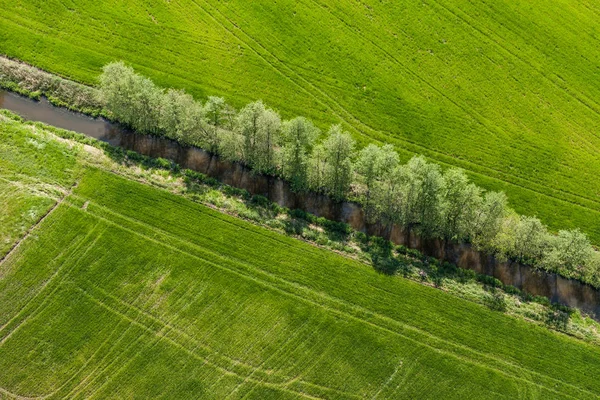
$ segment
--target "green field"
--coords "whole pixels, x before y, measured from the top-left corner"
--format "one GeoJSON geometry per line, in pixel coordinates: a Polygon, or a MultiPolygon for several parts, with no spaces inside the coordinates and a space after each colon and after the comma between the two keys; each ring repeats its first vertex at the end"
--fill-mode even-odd
{"type": "MultiPolygon", "coordinates": [[[[11,398],[257,398],[408,398],[600,398],[600,348],[401,278],[378,274],[372,267],[217,212],[161,189],[135,182],[82,162],[88,149],[58,139],[41,128],[0,121],[0,172],[6,186],[53,187],[54,191],[30,193],[30,198],[45,198],[44,208],[52,210],[0,264],[0,397],[11,398]]],[[[30,223],[15,217],[1,230],[30,223]]]]}
{"type": "Polygon", "coordinates": [[[285,1],[271,2],[181,0],[175,1],[14,1],[0,0],[0,52],[77,80],[95,84],[102,65],[121,58],[162,85],[185,88],[197,96],[222,95],[238,106],[260,98],[287,116],[306,115],[322,126],[342,120],[362,142],[378,140],[394,143],[405,157],[418,152],[446,165],[458,165],[469,171],[476,182],[487,188],[505,190],[518,212],[539,216],[554,229],[580,227],[600,244],[600,136],[600,39],[600,6],[591,0],[514,2],[507,0],[481,3],[465,0],[384,2],[376,1],[285,1]]]}
{"type": "Polygon", "coordinates": [[[77,150],[57,142],[54,136],[41,133],[35,135],[31,134],[19,124],[13,124],[2,123],[0,150],[0,259],[4,256],[23,235],[28,231],[32,224],[39,220],[68,190],[75,181],[75,177],[80,170],[80,166],[77,160],[77,150]]]}

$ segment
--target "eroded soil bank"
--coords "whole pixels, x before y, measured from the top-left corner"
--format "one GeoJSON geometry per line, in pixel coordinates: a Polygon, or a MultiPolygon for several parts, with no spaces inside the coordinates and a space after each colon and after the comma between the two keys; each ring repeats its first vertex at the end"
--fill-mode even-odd
{"type": "Polygon", "coordinates": [[[453,263],[462,268],[469,269],[495,277],[505,284],[514,286],[531,294],[548,297],[551,301],[578,308],[600,320],[600,291],[586,284],[514,262],[502,262],[489,255],[477,251],[467,244],[446,243],[438,239],[424,239],[397,226],[388,228],[366,223],[363,210],[359,204],[351,202],[335,202],[325,195],[314,193],[294,193],[287,182],[278,178],[256,174],[242,165],[224,160],[199,148],[183,146],[172,140],[155,136],[137,134],[101,118],[93,119],[85,115],[54,106],[44,99],[35,101],[0,89],[0,107],[14,112],[29,120],[39,121],[58,127],[82,133],[108,143],[152,157],[161,157],[175,161],[182,167],[201,172],[226,184],[246,190],[253,194],[259,194],[282,206],[301,209],[321,217],[347,223],[357,230],[388,238],[394,243],[417,249],[429,256],[453,263]]]}

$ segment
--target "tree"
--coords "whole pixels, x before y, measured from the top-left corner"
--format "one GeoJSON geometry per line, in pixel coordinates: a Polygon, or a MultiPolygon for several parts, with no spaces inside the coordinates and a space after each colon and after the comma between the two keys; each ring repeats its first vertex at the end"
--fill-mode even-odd
{"type": "Polygon", "coordinates": [[[388,232],[394,224],[406,224],[406,217],[407,203],[411,201],[410,186],[410,173],[407,167],[403,166],[397,166],[379,179],[374,182],[372,192],[373,205],[375,212],[374,214],[383,225],[388,227],[388,232]]]}
{"type": "Polygon", "coordinates": [[[204,108],[205,119],[208,125],[204,131],[207,150],[215,154],[219,152],[220,148],[220,131],[224,124],[228,123],[228,116],[227,107],[225,101],[222,97],[209,96],[204,108]]]}
{"type": "Polygon", "coordinates": [[[421,156],[416,156],[411,159],[407,165],[410,179],[408,180],[409,186],[410,197],[405,207],[405,215],[408,229],[412,229],[416,225],[423,236],[430,237],[436,236],[441,218],[441,191],[443,184],[443,179],[438,165],[429,163],[421,156]]]}
{"type": "Polygon", "coordinates": [[[355,164],[355,169],[362,179],[366,187],[364,206],[366,213],[367,220],[371,220],[374,216],[375,210],[371,200],[374,186],[377,181],[382,179],[387,175],[398,165],[399,159],[398,154],[394,151],[392,146],[388,144],[380,147],[373,144],[369,144],[360,151],[358,158],[355,164]]]}
{"type": "Polygon", "coordinates": [[[236,119],[236,128],[243,138],[242,159],[248,166],[254,166],[257,155],[258,137],[260,128],[259,123],[266,110],[263,102],[260,100],[249,104],[240,110],[236,119]]]}
{"type": "Polygon", "coordinates": [[[257,135],[257,142],[255,146],[254,161],[254,170],[260,173],[274,174],[277,168],[276,159],[277,161],[276,146],[280,140],[281,128],[281,120],[279,114],[271,109],[266,109],[259,118],[258,123],[259,128],[257,135]]]}
{"type": "Polygon", "coordinates": [[[243,160],[244,148],[244,137],[236,130],[220,129],[218,135],[219,133],[219,153],[221,157],[230,161],[238,161],[243,160]]]}
{"type": "Polygon", "coordinates": [[[122,123],[127,125],[131,125],[131,99],[133,98],[134,78],[135,73],[132,68],[127,66],[122,62],[114,62],[104,66],[100,79],[99,96],[100,100],[116,119],[122,123]]]}
{"type": "Polygon", "coordinates": [[[546,228],[537,218],[531,217],[521,216],[509,209],[509,212],[503,217],[501,227],[493,239],[491,248],[493,248],[499,260],[510,258],[533,265],[538,265],[541,261],[550,238],[546,228]]]}
{"type": "Polygon", "coordinates": [[[327,137],[323,144],[326,161],[324,179],[328,193],[336,200],[342,200],[349,192],[352,181],[352,158],[355,143],[349,133],[343,132],[340,125],[335,125],[330,128],[327,137]]]}
{"type": "Polygon", "coordinates": [[[583,275],[584,281],[588,282],[596,287],[600,287],[600,252],[594,250],[591,254],[584,267],[583,275]]]}
{"type": "Polygon", "coordinates": [[[136,74],[134,78],[134,95],[131,101],[132,113],[132,124],[135,129],[142,132],[153,134],[160,134],[159,123],[160,120],[162,101],[164,94],[163,90],[159,88],[149,79],[136,74]]]}
{"type": "Polygon", "coordinates": [[[166,136],[185,143],[192,144],[199,144],[200,136],[204,117],[202,105],[194,101],[193,97],[182,90],[169,89],[163,97],[163,105],[161,109],[160,123],[159,126],[166,136]]]}
{"type": "Polygon", "coordinates": [[[462,170],[455,168],[451,168],[445,172],[443,176],[442,197],[442,221],[441,228],[442,234],[445,240],[452,240],[461,241],[468,238],[477,208],[481,205],[481,189],[469,182],[467,177],[462,170]]]}
{"type": "Polygon", "coordinates": [[[512,251],[512,255],[522,262],[534,264],[541,261],[547,244],[550,239],[546,228],[538,218],[534,217],[520,216],[519,221],[514,230],[514,247],[512,251]]]}
{"type": "Polygon", "coordinates": [[[144,133],[159,134],[159,122],[163,91],[154,85],[151,80],[135,73],[133,69],[122,62],[116,62],[106,65],[100,78],[100,85],[99,96],[104,105],[118,121],[134,129],[144,133]]]}
{"type": "Polygon", "coordinates": [[[507,203],[506,195],[502,192],[487,192],[484,197],[482,205],[475,211],[473,224],[471,226],[471,235],[472,241],[478,249],[490,251],[493,249],[493,242],[500,231],[502,227],[504,218],[510,213],[507,203]]]}
{"type": "Polygon", "coordinates": [[[563,230],[559,231],[558,235],[551,237],[548,249],[544,252],[543,264],[547,269],[558,272],[563,275],[568,277],[579,278],[583,275],[585,264],[592,258],[593,250],[591,245],[587,236],[578,229],[572,230],[563,230]]]}
{"type": "Polygon", "coordinates": [[[308,162],[307,175],[307,179],[309,188],[313,190],[318,192],[323,191],[325,183],[326,157],[326,153],[323,145],[316,145],[313,150],[311,154],[308,162]]]}
{"type": "Polygon", "coordinates": [[[283,176],[290,181],[293,190],[298,191],[306,189],[307,183],[307,164],[309,155],[315,141],[319,134],[319,130],[308,120],[302,117],[298,117],[284,122],[282,128],[282,168],[283,176]]]}

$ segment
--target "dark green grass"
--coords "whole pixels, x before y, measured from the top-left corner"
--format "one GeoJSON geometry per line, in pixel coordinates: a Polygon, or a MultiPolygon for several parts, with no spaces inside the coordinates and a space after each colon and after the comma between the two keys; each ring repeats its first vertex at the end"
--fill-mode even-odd
{"type": "Polygon", "coordinates": [[[196,96],[223,95],[237,106],[261,98],[287,116],[306,115],[323,127],[333,122],[344,122],[363,143],[374,140],[395,143],[405,159],[418,152],[446,165],[458,165],[468,170],[475,181],[487,188],[505,190],[518,212],[539,216],[554,229],[580,227],[600,243],[600,162],[598,157],[600,122],[600,57],[598,36],[600,8],[590,0],[516,3],[512,1],[481,2],[446,0],[428,2],[330,1],[326,0],[265,2],[188,0],[168,2],[116,1],[0,1],[0,52],[29,62],[53,72],[94,84],[103,64],[121,58],[162,85],[186,88],[196,96]]]}
{"type": "Polygon", "coordinates": [[[29,396],[53,394],[49,398],[191,398],[300,398],[309,396],[328,398],[594,398],[599,391],[600,352],[598,348],[503,315],[413,282],[376,273],[371,267],[216,212],[178,196],[97,170],[89,170],[71,195],[44,220],[38,230],[1,266],[0,291],[0,387],[7,393],[29,396]]]}

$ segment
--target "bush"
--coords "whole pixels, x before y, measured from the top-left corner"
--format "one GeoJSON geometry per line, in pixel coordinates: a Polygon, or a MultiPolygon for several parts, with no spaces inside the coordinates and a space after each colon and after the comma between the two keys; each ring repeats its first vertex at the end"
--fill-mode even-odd
{"type": "Polygon", "coordinates": [[[267,198],[263,196],[259,195],[253,195],[251,199],[251,203],[260,207],[266,208],[270,206],[271,204],[270,200],[267,198]]]}
{"type": "Polygon", "coordinates": [[[477,274],[472,270],[457,268],[460,283],[465,283],[474,280],[477,276],[477,274]]]}
{"type": "Polygon", "coordinates": [[[145,157],[142,155],[134,151],[128,150],[125,153],[128,159],[135,162],[139,162],[143,161],[145,157]]]}
{"type": "Polygon", "coordinates": [[[223,192],[226,196],[233,197],[239,197],[245,200],[249,200],[251,197],[250,193],[246,190],[245,189],[241,189],[230,186],[229,187],[228,185],[223,187],[223,192]]]}
{"type": "Polygon", "coordinates": [[[399,254],[406,255],[408,251],[408,248],[406,246],[402,245],[398,245],[397,247],[396,245],[396,252],[399,254]]]}
{"type": "Polygon", "coordinates": [[[507,285],[504,287],[504,291],[509,294],[516,295],[521,295],[521,290],[511,285],[507,285]]]}
{"type": "Polygon", "coordinates": [[[304,211],[300,209],[295,209],[291,210],[287,213],[291,216],[289,217],[300,219],[307,220],[307,213],[304,211]]]}
{"type": "Polygon", "coordinates": [[[423,258],[422,257],[422,253],[418,250],[409,248],[406,252],[406,255],[412,257],[419,259],[423,258]]]}
{"type": "Polygon", "coordinates": [[[458,270],[458,267],[454,264],[445,261],[441,264],[440,269],[441,272],[447,275],[452,275],[457,274],[458,270]]]}
{"type": "Polygon", "coordinates": [[[572,311],[568,307],[556,305],[553,305],[552,308],[547,311],[546,318],[546,325],[557,330],[566,330],[569,322],[572,311]]]}
{"type": "Polygon", "coordinates": [[[198,182],[205,183],[207,179],[207,177],[205,174],[195,171],[188,169],[184,169],[182,172],[186,177],[194,180],[198,182]]]}
{"type": "Polygon", "coordinates": [[[361,243],[366,244],[368,240],[368,236],[363,232],[358,231],[354,233],[354,235],[356,240],[361,243]]]}
{"type": "Polygon", "coordinates": [[[499,291],[495,290],[491,293],[486,294],[483,300],[485,305],[492,310],[501,312],[505,312],[507,309],[507,305],[503,294],[499,291]]]}
{"type": "Polygon", "coordinates": [[[550,306],[551,304],[550,300],[547,297],[543,296],[534,296],[532,299],[533,302],[546,306],[550,306]]]}
{"type": "Polygon", "coordinates": [[[503,283],[501,281],[494,277],[482,274],[478,274],[477,276],[477,280],[482,283],[486,285],[488,285],[495,288],[501,288],[503,287],[503,283]]]}

